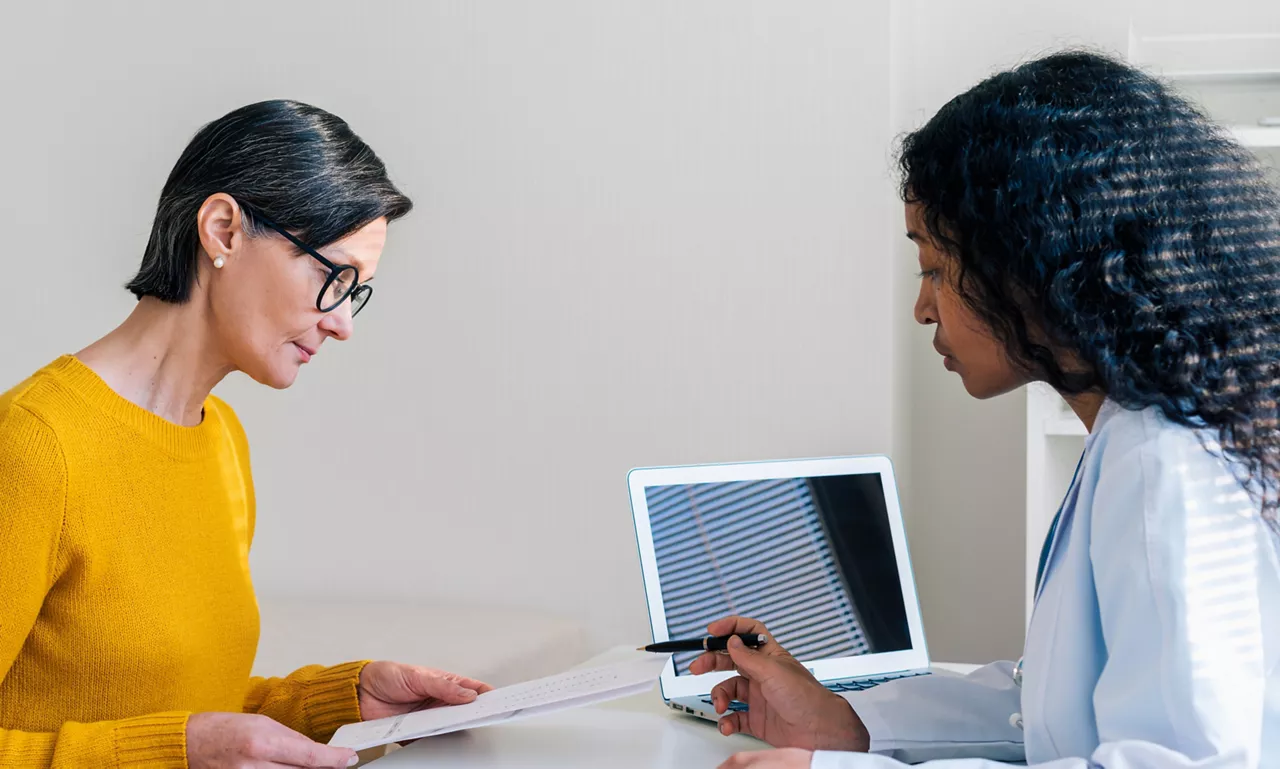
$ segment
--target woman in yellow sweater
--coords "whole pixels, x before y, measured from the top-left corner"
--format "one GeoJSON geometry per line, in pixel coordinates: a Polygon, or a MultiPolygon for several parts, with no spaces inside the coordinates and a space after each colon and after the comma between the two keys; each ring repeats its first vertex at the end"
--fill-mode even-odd
{"type": "Polygon", "coordinates": [[[129,286],[139,303],[124,324],[74,356],[61,357],[0,397],[0,767],[92,766],[135,767],[348,766],[355,754],[322,744],[344,723],[472,700],[488,687],[478,681],[412,666],[381,662],[305,668],[281,679],[250,678],[260,624],[247,561],[256,521],[248,443],[232,409],[209,392],[228,374],[236,370],[274,388],[286,388],[327,341],[349,339],[354,315],[367,305],[389,223],[409,212],[412,204],[389,180],[381,160],[339,118],[308,105],[277,100],[244,107],[203,128],[184,151],[165,185],[140,271],[129,286]]]}

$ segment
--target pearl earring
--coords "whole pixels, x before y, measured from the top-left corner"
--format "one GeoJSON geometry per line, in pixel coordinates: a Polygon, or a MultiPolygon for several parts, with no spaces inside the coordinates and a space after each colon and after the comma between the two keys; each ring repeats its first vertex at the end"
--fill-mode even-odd
{"type": "Polygon", "coordinates": [[[225,262],[225,258],[219,254],[213,261],[213,266],[218,269],[220,269],[224,266],[225,262]]]}

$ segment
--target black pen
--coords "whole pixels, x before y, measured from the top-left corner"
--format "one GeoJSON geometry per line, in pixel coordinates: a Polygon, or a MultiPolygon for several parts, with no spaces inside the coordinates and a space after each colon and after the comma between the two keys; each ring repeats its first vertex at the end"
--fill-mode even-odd
{"type": "MultiPolygon", "coordinates": [[[[734,636],[713,636],[699,639],[693,639],[661,642],[642,647],[636,650],[657,653],[667,653],[697,651],[726,651],[728,640],[734,636]]],[[[762,646],[768,642],[768,636],[763,634],[753,634],[735,634],[747,647],[756,648],[762,646]]]]}

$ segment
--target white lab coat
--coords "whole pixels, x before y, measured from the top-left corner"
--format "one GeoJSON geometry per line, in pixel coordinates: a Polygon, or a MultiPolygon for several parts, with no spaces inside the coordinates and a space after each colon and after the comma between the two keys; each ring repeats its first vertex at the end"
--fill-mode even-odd
{"type": "MultiPolygon", "coordinates": [[[[1022,688],[1013,683],[1011,662],[991,664],[965,677],[932,676],[898,681],[847,697],[870,731],[872,755],[829,752],[815,753],[811,769],[884,769],[937,758],[936,769],[982,769],[1003,761],[1021,761],[1051,769],[1245,769],[1280,766],[1280,578],[1276,538],[1228,467],[1205,449],[1198,432],[1170,423],[1156,408],[1130,412],[1108,401],[1100,412],[1056,531],[1025,643],[1022,688]]],[[[981,621],[983,606],[973,603],[973,621],[981,621]]]]}

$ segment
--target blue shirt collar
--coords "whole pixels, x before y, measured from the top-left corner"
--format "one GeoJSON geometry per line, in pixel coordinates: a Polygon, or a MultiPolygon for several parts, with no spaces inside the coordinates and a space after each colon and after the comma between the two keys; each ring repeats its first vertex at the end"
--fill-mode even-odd
{"type": "Polygon", "coordinates": [[[1085,448],[1087,450],[1106,422],[1123,409],[1119,404],[1107,397],[1104,401],[1095,417],[1094,423],[1085,440],[1085,448]]]}

